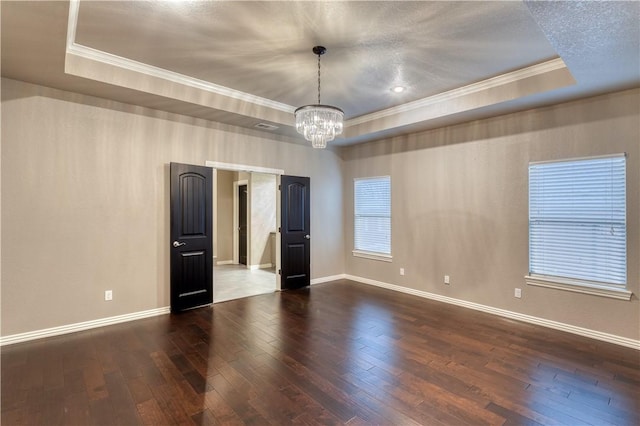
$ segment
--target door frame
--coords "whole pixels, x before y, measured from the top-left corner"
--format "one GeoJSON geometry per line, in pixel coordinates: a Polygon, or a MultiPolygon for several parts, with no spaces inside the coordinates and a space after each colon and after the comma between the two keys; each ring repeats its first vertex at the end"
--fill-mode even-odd
{"type": "MultiPolygon", "coordinates": [[[[268,174],[272,174],[276,176],[276,222],[277,226],[276,233],[276,263],[275,268],[276,274],[276,291],[281,291],[281,276],[279,272],[281,268],[281,236],[280,232],[281,224],[281,210],[280,206],[281,200],[281,193],[278,189],[281,183],[281,176],[285,174],[284,169],[278,169],[255,166],[233,163],[220,162],[207,160],[204,165],[214,169],[214,176],[217,169],[222,170],[242,172],[252,172],[268,174]]],[[[237,230],[238,226],[237,221],[237,188],[234,181],[234,262],[238,262],[237,255],[237,230]]],[[[214,188],[214,197],[217,201],[217,184],[214,188]]]]}
{"type": "MultiPolygon", "coordinates": [[[[244,179],[245,180],[234,181],[233,184],[233,256],[232,258],[235,265],[239,264],[239,217],[239,199],[238,192],[240,186],[245,185],[247,186],[247,191],[249,191],[249,187],[248,180],[244,179]]],[[[247,231],[247,247],[249,247],[250,234],[247,231]]],[[[247,207],[247,216],[246,221],[249,225],[249,210],[247,207]]],[[[247,192],[247,198],[249,195],[247,192]]],[[[247,261],[247,266],[249,265],[247,261]]],[[[248,197],[247,200],[248,203],[248,197]]]]}

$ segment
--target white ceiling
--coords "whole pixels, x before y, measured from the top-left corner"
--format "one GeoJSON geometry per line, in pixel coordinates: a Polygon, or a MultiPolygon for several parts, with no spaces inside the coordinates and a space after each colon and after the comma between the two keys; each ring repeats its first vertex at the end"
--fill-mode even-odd
{"type": "Polygon", "coordinates": [[[302,140],[293,129],[292,111],[298,106],[317,102],[317,59],[310,50],[316,44],[326,45],[328,52],[322,58],[322,101],[343,108],[347,119],[345,135],[334,143],[344,145],[469,120],[640,85],[640,2],[517,2],[513,1],[359,2],[261,2],[147,1],[15,2],[2,0],[2,76],[249,128],[262,121],[279,127],[271,133],[302,140]],[[400,84],[408,89],[402,94],[394,94],[389,88],[400,84]]]}

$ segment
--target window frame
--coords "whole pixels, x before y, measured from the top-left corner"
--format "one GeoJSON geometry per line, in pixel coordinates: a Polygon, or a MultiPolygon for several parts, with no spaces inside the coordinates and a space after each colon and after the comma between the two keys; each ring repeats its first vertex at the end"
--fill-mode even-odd
{"type": "MultiPolygon", "coordinates": [[[[524,277],[527,285],[556,289],[624,300],[630,300],[633,293],[627,290],[628,284],[628,264],[627,267],[625,284],[621,285],[611,283],[592,281],[580,278],[569,278],[531,273],[531,223],[528,221],[528,251],[529,273],[524,277]]],[[[550,163],[573,162],[573,163],[581,161],[624,157],[625,161],[625,171],[624,184],[626,189],[627,185],[626,162],[626,153],[617,154],[552,160],[548,161],[529,162],[527,169],[528,173],[528,193],[529,199],[527,213],[530,221],[531,213],[531,188],[530,171],[532,165],[550,163]]],[[[627,228],[627,222],[626,217],[628,214],[626,190],[625,192],[625,231],[627,228]]],[[[625,249],[626,257],[628,260],[628,239],[625,243],[625,249]]]]}
{"type": "Polygon", "coordinates": [[[353,181],[353,246],[352,255],[356,257],[387,262],[392,262],[393,257],[392,252],[392,195],[391,176],[389,175],[383,175],[379,176],[373,176],[354,178],[353,181]],[[361,181],[378,179],[387,178],[389,182],[389,217],[388,215],[389,223],[389,253],[371,251],[359,249],[356,249],[356,221],[358,216],[356,213],[356,182],[361,181]]]}

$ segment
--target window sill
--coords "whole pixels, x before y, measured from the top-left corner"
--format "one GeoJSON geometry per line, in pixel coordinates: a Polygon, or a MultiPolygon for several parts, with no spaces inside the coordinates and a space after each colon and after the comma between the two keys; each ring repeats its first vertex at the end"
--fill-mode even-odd
{"type": "Polygon", "coordinates": [[[353,250],[352,252],[353,256],[358,257],[374,260],[382,261],[387,262],[392,262],[392,256],[387,254],[370,252],[357,250],[353,250]]]}
{"type": "Polygon", "coordinates": [[[606,286],[607,285],[600,285],[586,281],[574,280],[556,277],[536,276],[525,276],[525,280],[528,285],[550,288],[568,291],[605,297],[623,300],[630,300],[633,293],[625,289],[606,286]]]}

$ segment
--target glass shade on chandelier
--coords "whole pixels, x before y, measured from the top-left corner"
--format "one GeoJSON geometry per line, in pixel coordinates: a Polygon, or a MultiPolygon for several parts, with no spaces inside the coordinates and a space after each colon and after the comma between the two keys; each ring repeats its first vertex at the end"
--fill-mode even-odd
{"type": "Polygon", "coordinates": [[[341,134],[343,130],[343,120],[344,114],[342,110],[336,107],[316,104],[303,106],[295,110],[296,131],[305,137],[305,139],[311,142],[314,148],[326,148],[328,142],[334,140],[335,136],[341,134]]]}

